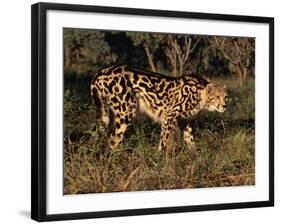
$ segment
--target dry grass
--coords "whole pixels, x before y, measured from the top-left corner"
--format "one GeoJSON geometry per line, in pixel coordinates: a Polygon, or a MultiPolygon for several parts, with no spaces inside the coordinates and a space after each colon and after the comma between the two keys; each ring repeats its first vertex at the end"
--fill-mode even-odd
{"type": "MultiPolygon", "coordinates": [[[[103,132],[97,129],[92,131],[95,124],[94,110],[90,104],[81,104],[78,97],[66,92],[64,113],[65,125],[64,148],[64,194],[74,194],[104,192],[139,191],[166,189],[194,188],[228,186],[249,185],[255,184],[255,144],[254,117],[254,87],[252,82],[242,88],[230,88],[231,99],[228,111],[223,114],[213,113],[201,113],[193,122],[195,139],[197,143],[196,148],[190,149],[186,147],[179,133],[176,134],[173,147],[169,151],[161,152],[157,150],[159,139],[159,126],[142,116],[135,122],[126,135],[125,141],[120,150],[113,152],[106,147],[106,138],[103,132]]],[[[231,87],[231,80],[223,80],[227,85],[231,87]]]]}

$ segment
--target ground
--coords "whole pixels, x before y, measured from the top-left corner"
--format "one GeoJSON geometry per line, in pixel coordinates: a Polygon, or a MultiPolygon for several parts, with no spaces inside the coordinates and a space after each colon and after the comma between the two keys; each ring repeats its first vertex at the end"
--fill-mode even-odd
{"type": "Polygon", "coordinates": [[[106,138],[104,133],[96,127],[95,111],[91,103],[87,84],[90,83],[90,77],[77,77],[69,75],[65,83],[64,118],[64,194],[128,191],[137,191],[169,189],[249,185],[255,184],[255,112],[254,79],[250,78],[242,88],[232,79],[218,78],[212,79],[213,82],[227,85],[229,93],[229,104],[225,113],[209,112],[203,112],[192,119],[195,140],[197,144],[195,148],[189,148],[185,145],[180,132],[175,133],[174,147],[168,151],[158,151],[160,126],[143,115],[139,116],[126,134],[124,143],[116,153],[106,147],[106,138]]]}

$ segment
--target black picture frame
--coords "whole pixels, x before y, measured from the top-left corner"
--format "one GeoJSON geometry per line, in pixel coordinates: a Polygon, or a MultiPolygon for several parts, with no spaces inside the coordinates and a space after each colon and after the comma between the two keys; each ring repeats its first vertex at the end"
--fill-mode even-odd
{"type": "Polygon", "coordinates": [[[274,18],[266,17],[262,17],[201,13],[177,11],[170,11],[143,9],[111,7],[81,5],[46,3],[37,3],[32,6],[31,29],[32,42],[31,55],[32,63],[31,67],[32,79],[31,119],[32,135],[31,176],[32,174],[31,187],[31,218],[38,221],[48,221],[108,217],[156,214],[214,210],[246,208],[274,206],[274,18]],[[262,23],[269,25],[269,184],[269,200],[265,201],[203,205],[189,206],[166,207],[107,211],[60,214],[50,215],[46,214],[46,132],[47,125],[46,114],[46,56],[46,14],[48,10],[57,10],[81,12],[85,12],[89,13],[94,12],[117,14],[146,16],[183,18],[225,21],[262,23]]]}

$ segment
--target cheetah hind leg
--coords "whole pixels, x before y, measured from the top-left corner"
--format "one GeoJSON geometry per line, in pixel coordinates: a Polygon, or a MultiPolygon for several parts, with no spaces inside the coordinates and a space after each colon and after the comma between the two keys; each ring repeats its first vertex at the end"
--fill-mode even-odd
{"type": "Polygon", "coordinates": [[[192,133],[192,129],[191,125],[188,124],[185,128],[183,132],[183,136],[184,140],[188,147],[194,148],[196,145],[194,139],[194,137],[192,133]]]}
{"type": "Polygon", "coordinates": [[[102,132],[106,132],[108,131],[111,124],[110,112],[108,107],[104,101],[101,101],[100,107],[97,110],[99,111],[95,114],[97,114],[97,124],[99,128],[102,132]]]}
{"type": "Polygon", "coordinates": [[[115,127],[111,134],[109,135],[109,139],[108,144],[109,142],[109,147],[114,151],[116,151],[118,148],[120,144],[123,140],[125,131],[127,130],[128,124],[124,123],[118,124],[120,123],[115,123],[115,127]]]}
{"type": "Polygon", "coordinates": [[[131,97],[127,100],[130,104],[130,105],[127,110],[122,108],[121,114],[120,111],[113,111],[113,130],[112,130],[110,135],[109,136],[109,146],[112,150],[116,150],[120,144],[123,140],[124,136],[124,134],[129,126],[131,125],[133,120],[136,116],[137,110],[137,102],[135,98],[131,97]]]}
{"type": "Polygon", "coordinates": [[[93,87],[92,92],[92,101],[95,107],[96,113],[96,119],[97,125],[100,130],[104,131],[107,129],[108,129],[110,121],[110,116],[109,109],[105,101],[101,95],[100,94],[96,87],[93,87]]]}

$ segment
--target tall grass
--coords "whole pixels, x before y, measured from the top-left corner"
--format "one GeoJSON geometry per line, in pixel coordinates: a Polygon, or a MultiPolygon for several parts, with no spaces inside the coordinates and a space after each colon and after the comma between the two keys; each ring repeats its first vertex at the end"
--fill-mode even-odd
{"type": "Polygon", "coordinates": [[[64,112],[64,194],[71,194],[126,191],[140,191],[166,189],[193,188],[208,187],[251,185],[255,184],[255,110],[254,79],[249,79],[245,86],[237,87],[233,79],[217,78],[214,82],[227,85],[230,99],[226,112],[222,114],[214,112],[203,112],[192,119],[196,148],[188,148],[183,141],[181,132],[176,132],[174,143],[171,149],[167,151],[158,151],[160,126],[154,123],[147,117],[140,115],[126,133],[125,140],[118,151],[112,152],[106,145],[106,134],[96,126],[94,109],[87,97],[88,90],[71,85],[65,85],[64,112]]]}

